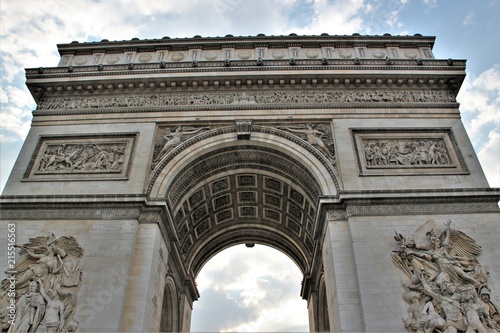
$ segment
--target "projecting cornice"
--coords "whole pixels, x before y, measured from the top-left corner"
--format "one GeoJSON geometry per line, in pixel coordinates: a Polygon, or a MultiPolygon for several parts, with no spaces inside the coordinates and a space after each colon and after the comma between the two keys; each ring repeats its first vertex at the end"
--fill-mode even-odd
{"type": "Polygon", "coordinates": [[[37,103],[44,98],[80,96],[94,97],[105,94],[179,92],[238,91],[249,89],[334,89],[350,90],[357,89],[429,89],[449,91],[456,95],[465,76],[465,60],[422,60],[419,65],[416,60],[395,60],[388,63],[384,60],[360,60],[359,63],[352,60],[328,60],[326,65],[319,60],[298,60],[294,66],[284,61],[264,61],[260,66],[251,61],[235,62],[226,67],[222,62],[212,62],[200,63],[196,68],[188,64],[157,64],[84,66],[76,68],[69,72],[67,68],[27,69],[27,84],[37,103]]]}
{"type": "Polygon", "coordinates": [[[164,37],[160,39],[142,39],[134,38],[130,40],[116,41],[103,40],[99,42],[90,42],[80,43],[76,41],[70,43],[58,44],[58,49],[61,56],[73,54],[117,53],[134,52],[148,52],[160,50],[187,50],[191,49],[212,50],[227,48],[241,49],[258,48],[278,48],[297,47],[301,48],[314,47],[368,47],[372,48],[397,47],[407,48],[416,47],[424,47],[433,48],[435,36],[424,36],[417,34],[410,36],[393,36],[389,34],[378,36],[361,35],[356,33],[351,35],[330,35],[326,33],[314,36],[306,35],[299,36],[293,33],[286,36],[268,36],[261,34],[254,36],[239,36],[227,35],[223,37],[202,37],[198,35],[191,38],[176,38],[164,37]]]}
{"type": "Polygon", "coordinates": [[[253,37],[236,37],[232,36],[207,38],[200,37],[175,39],[166,38],[155,40],[106,41],[91,43],[75,43],[57,45],[62,57],[58,67],[26,69],[27,84],[38,106],[36,114],[89,113],[98,109],[102,112],[136,112],[173,110],[227,108],[235,109],[284,108],[315,108],[390,107],[457,108],[456,96],[465,76],[465,60],[436,60],[431,52],[435,37],[413,36],[363,36],[356,34],[349,36],[332,36],[325,34],[318,36],[266,36],[261,34],[253,37]]]}

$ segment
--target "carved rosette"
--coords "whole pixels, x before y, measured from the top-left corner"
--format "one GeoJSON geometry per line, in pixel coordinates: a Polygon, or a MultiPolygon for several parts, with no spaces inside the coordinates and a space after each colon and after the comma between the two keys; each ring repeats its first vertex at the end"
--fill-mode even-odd
{"type": "Polygon", "coordinates": [[[1,313],[5,315],[2,319],[2,331],[15,332],[74,332],[78,326],[78,321],[74,318],[77,306],[77,296],[82,280],[82,272],[80,261],[84,252],[75,237],[69,236],[64,236],[57,238],[54,234],[49,232],[47,236],[31,237],[28,243],[20,246],[18,264],[7,271],[8,277],[1,282],[1,313]],[[15,304],[14,308],[9,308],[9,304],[15,304]]]}
{"type": "Polygon", "coordinates": [[[413,235],[403,235],[396,232],[395,238],[398,248],[392,256],[393,263],[407,275],[408,281],[403,284],[403,298],[408,304],[408,316],[402,319],[405,328],[410,332],[465,332],[500,332],[500,317],[497,306],[491,302],[490,295],[491,291],[488,285],[488,273],[478,260],[482,248],[471,238],[462,232],[451,227],[451,220],[445,223],[446,229],[439,233],[436,224],[432,219],[417,228],[413,235]]]}

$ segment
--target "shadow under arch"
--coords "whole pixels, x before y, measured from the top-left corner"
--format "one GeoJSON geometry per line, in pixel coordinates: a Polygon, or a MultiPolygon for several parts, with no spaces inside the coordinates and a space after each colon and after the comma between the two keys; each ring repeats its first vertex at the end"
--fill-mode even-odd
{"type": "Polygon", "coordinates": [[[288,255],[299,267],[304,275],[309,274],[318,231],[318,209],[321,197],[336,197],[341,187],[334,167],[328,159],[306,141],[285,131],[263,126],[252,127],[251,139],[238,141],[235,125],[205,132],[188,139],[174,149],[158,163],[153,171],[146,191],[150,201],[165,201],[168,208],[170,224],[187,271],[196,276],[206,262],[217,253],[233,245],[244,243],[258,243],[270,246],[288,255]]]}
{"type": "Polygon", "coordinates": [[[177,289],[174,280],[171,276],[167,276],[165,282],[163,291],[161,312],[160,319],[160,332],[179,332],[179,309],[178,302],[177,289]]]}

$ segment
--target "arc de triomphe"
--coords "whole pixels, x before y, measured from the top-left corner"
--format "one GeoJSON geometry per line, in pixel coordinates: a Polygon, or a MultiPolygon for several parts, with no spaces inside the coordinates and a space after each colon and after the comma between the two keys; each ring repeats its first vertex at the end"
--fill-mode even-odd
{"type": "Polygon", "coordinates": [[[18,254],[9,264],[2,287],[3,330],[12,321],[29,329],[90,332],[144,331],[189,332],[192,304],[200,297],[194,280],[204,264],[217,253],[235,244],[266,244],[287,254],[303,272],[301,297],[307,300],[311,331],[415,331],[418,326],[463,331],[469,326],[497,328],[500,285],[498,189],[490,189],[461,121],[456,96],[465,77],[465,60],[433,58],[434,36],[331,36],[290,36],[226,37],[113,41],[59,44],[60,62],[56,67],[26,69],[27,85],[37,104],[30,131],[1,198],[2,233],[15,236],[0,238],[0,246],[18,254]],[[30,322],[22,318],[28,312],[34,314],[30,322]]]}

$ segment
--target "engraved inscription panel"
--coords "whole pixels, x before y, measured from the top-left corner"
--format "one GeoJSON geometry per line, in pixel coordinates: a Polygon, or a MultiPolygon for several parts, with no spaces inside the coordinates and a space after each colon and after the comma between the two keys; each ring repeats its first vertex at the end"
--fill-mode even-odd
{"type": "Polygon", "coordinates": [[[41,137],[28,168],[24,176],[25,180],[62,180],[69,179],[73,180],[82,179],[127,179],[130,166],[130,160],[134,149],[136,134],[128,134],[97,136],[63,136],[41,137]]]}

